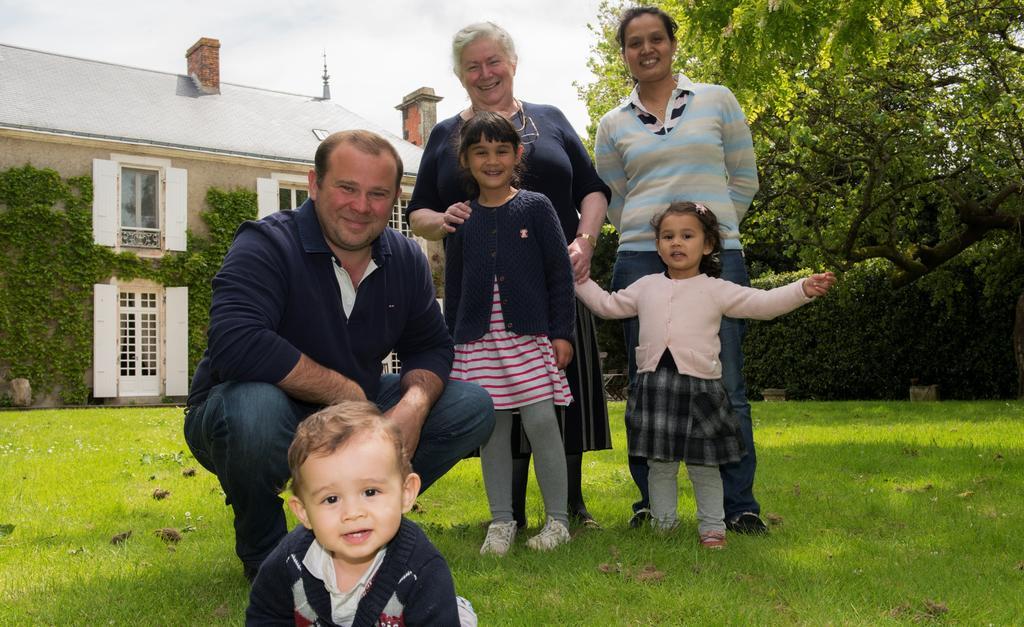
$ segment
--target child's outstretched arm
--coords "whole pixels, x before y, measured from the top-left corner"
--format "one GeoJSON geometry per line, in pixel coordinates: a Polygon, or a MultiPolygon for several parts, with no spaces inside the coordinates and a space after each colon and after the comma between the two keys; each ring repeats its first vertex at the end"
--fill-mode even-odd
{"type": "Polygon", "coordinates": [[[713,294],[721,309],[722,314],[734,318],[742,318],[762,320],[769,320],[794,310],[812,301],[815,297],[823,295],[832,287],[836,280],[833,273],[828,272],[814,275],[773,289],[765,290],[742,286],[719,279],[710,279],[718,284],[713,294]]]}
{"type": "Polygon", "coordinates": [[[595,283],[591,278],[584,282],[576,285],[576,294],[592,312],[604,319],[619,319],[637,316],[637,299],[632,285],[628,288],[612,293],[606,292],[595,283]]]}
{"type": "Polygon", "coordinates": [[[802,285],[804,293],[808,298],[813,298],[825,295],[835,283],[836,279],[834,273],[829,271],[824,273],[814,274],[804,279],[802,285]]]}

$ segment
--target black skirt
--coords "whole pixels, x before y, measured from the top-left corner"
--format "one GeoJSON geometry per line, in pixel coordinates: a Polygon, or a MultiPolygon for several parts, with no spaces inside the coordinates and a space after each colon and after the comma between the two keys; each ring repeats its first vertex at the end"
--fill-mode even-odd
{"type": "Polygon", "coordinates": [[[686,463],[702,465],[719,465],[738,461],[745,453],[738,420],[733,413],[726,391],[720,379],[703,379],[680,374],[674,366],[660,366],[653,372],[638,373],[635,387],[628,401],[625,416],[629,454],[662,461],[682,461],[686,463]]]}

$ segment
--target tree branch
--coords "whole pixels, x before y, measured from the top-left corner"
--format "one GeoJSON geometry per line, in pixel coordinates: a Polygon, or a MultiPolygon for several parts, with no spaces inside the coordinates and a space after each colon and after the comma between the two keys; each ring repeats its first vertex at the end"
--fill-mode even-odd
{"type": "Polygon", "coordinates": [[[872,156],[866,160],[869,164],[867,177],[863,187],[861,199],[861,205],[857,215],[852,222],[841,250],[843,251],[844,257],[849,258],[860,235],[860,229],[869,216],[876,210],[878,205],[871,200],[885,165],[888,161],[884,152],[886,143],[895,131],[890,131],[877,141],[872,156]]]}
{"type": "Polygon", "coordinates": [[[1011,51],[1020,54],[1024,54],[1024,47],[1019,46],[1014,43],[1012,38],[1009,34],[1008,30],[1005,28],[994,33],[1000,37],[1005,47],[1011,51]]]}
{"type": "Polygon", "coordinates": [[[972,225],[956,236],[933,247],[921,246],[916,254],[928,273],[959,254],[978,241],[992,229],[984,227],[978,227],[972,225]]]}
{"type": "Polygon", "coordinates": [[[966,166],[962,166],[953,171],[932,176],[912,181],[895,188],[884,196],[878,199],[877,204],[884,204],[889,202],[900,196],[905,192],[913,188],[950,179],[961,175],[967,170],[966,166]]]}
{"type": "Polygon", "coordinates": [[[1024,195],[1024,182],[1010,182],[984,203],[990,210],[995,211],[1008,198],[1013,195],[1024,195]]]}
{"type": "Polygon", "coordinates": [[[876,246],[869,246],[863,247],[851,252],[849,260],[855,263],[858,262],[876,258],[883,258],[888,260],[905,272],[917,276],[922,276],[927,273],[928,269],[925,265],[917,261],[899,253],[896,249],[888,245],[880,245],[876,246]]]}

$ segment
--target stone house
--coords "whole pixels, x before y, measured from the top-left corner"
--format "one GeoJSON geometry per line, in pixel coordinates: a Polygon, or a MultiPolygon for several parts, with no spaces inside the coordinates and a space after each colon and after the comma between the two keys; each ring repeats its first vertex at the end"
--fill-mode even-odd
{"type": "MultiPolygon", "coordinates": [[[[402,213],[414,183],[423,149],[331,101],[325,66],[323,96],[312,97],[220,82],[219,41],[203,37],[186,51],[187,73],[173,74],[78,58],[0,44],[0,170],[27,165],[55,170],[64,178],[87,175],[93,177],[93,239],[96,244],[154,259],[187,248],[186,230],[202,235],[207,227],[199,218],[208,188],[251,189],[257,193],[259,216],[300,205],[307,196],[306,179],[318,142],[334,131],[357,128],[372,130],[390,139],[404,160],[402,191],[390,225],[409,235],[402,213]]],[[[189,383],[187,334],[189,289],[114,276],[94,286],[93,368],[89,374],[93,397],[116,404],[186,396],[189,383]]],[[[436,116],[434,91],[425,87],[410,94],[401,104],[406,136],[422,144],[436,116]]]]}

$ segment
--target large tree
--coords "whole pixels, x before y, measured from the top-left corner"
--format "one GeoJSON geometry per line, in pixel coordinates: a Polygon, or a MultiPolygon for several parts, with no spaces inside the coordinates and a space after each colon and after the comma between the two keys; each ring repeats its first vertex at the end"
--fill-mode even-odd
{"type": "MultiPolygon", "coordinates": [[[[806,267],[847,268],[866,259],[883,258],[891,262],[893,286],[901,286],[930,274],[954,258],[974,258],[1018,292],[1024,287],[1024,254],[1021,249],[1024,203],[1024,0],[813,0],[725,0],[710,2],[679,1],[658,3],[681,22],[678,65],[694,79],[726,83],[736,92],[752,122],[763,185],[744,227],[747,243],[771,245],[806,267]]],[[[611,36],[619,6],[607,4],[600,11],[592,67],[600,80],[583,88],[593,122],[630,88],[611,36]]],[[[1017,314],[1015,344],[1024,398],[1024,315],[1017,314]]],[[[1024,310],[1024,293],[1017,310],[1024,310]]]]}

